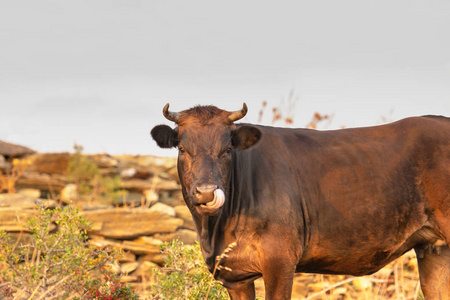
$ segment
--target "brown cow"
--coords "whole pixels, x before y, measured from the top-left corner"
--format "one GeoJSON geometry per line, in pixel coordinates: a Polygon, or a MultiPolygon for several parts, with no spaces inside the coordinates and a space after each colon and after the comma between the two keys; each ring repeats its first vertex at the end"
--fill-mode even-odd
{"type": "Polygon", "coordinates": [[[205,261],[212,272],[217,257],[232,243],[237,244],[220,263],[227,268],[216,272],[216,278],[227,288],[232,299],[255,299],[254,279],[263,276],[267,299],[290,299],[294,272],[361,275],[371,274],[413,248],[418,255],[421,286],[427,299],[450,299],[450,250],[447,245],[450,240],[450,118],[431,116],[408,118],[388,125],[331,131],[317,131],[305,129],[292,129],[233,123],[247,114],[246,104],[241,111],[229,112],[210,106],[199,106],[178,113],[170,112],[167,104],[163,111],[165,117],[177,124],[175,130],[163,124],[153,128],[151,134],[161,148],[179,147],[178,170],[185,201],[193,216],[205,261]]]}

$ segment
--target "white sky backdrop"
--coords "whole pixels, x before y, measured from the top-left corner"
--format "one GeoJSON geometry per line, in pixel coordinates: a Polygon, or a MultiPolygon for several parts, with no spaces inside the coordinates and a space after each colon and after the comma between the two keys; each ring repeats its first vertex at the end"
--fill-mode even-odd
{"type": "MultiPolygon", "coordinates": [[[[294,90],[298,101],[292,114],[297,128],[307,124],[315,111],[335,115],[330,128],[378,125],[383,117],[393,121],[408,116],[428,114],[450,115],[450,1],[383,0],[379,1],[344,0],[306,1],[79,1],[0,0],[0,140],[24,145],[43,152],[73,151],[73,143],[83,145],[86,153],[177,155],[176,151],[158,149],[148,133],[155,124],[169,123],[161,114],[162,107],[169,101],[173,110],[182,110],[197,104],[212,104],[228,110],[239,110],[245,100],[250,111],[244,122],[256,122],[262,101],[266,100],[270,107],[277,106],[294,90]]],[[[271,123],[268,113],[263,123],[271,123]]]]}

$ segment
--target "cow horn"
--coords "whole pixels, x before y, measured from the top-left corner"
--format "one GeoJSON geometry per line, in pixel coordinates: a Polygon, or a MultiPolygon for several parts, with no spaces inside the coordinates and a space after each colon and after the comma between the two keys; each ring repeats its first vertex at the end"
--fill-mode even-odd
{"type": "Polygon", "coordinates": [[[176,123],[178,123],[179,115],[181,115],[177,112],[173,112],[169,111],[169,103],[168,103],[164,106],[163,110],[163,114],[165,118],[176,123]]]}
{"type": "Polygon", "coordinates": [[[244,102],[243,104],[243,108],[242,109],[238,111],[230,112],[228,119],[232,122],[236,121],[242,118],[246,115],[248,108],[247,110],[247,106],[244,102]]]}

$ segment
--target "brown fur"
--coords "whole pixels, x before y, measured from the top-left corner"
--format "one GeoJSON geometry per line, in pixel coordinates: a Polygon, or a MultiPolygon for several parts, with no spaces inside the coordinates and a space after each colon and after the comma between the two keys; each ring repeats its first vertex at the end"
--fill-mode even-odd
{"type": "Polygon", "coordinates": [[[192,108],[181,112],[178,122],[178,126],[194,125],[205,126],[215,123],[220,122],[226,123],[227,117],[229,114],[229,112],[220,109],[214,106],[196,106],[192,108]]]}
{"type": "Polygon", "coordinates": [[[373,273],[412,248],[418,253],[420,279],[426,299],[450,299],[450,219],[450,119],[442,117],[416,117],[381,126],[331,131],[277,128],[255,125],[230,124],[227,118],[229,113],[212,106],[194,108],[181,113],[178,129],[173,131],[163,126],[156,127],[152,135],[161,147],[179,145],[178,168],[184,199],[192,214],[200,240],[203,256],[212,272],[217,258],[232,243],[238,243],[220,264],[227,268],[215,272],[217,278],[227,288],[232,299],[255,299],[254,280],[262,276],[265,282],[266,299],[290,299],[294,272],[361,275],[373,273]],[[226,197],[224,206],[211,213],[203,210],[201,204],[211,201],[215,187],[223,190],[226,197]],[[198,190],[207,191],[208,199],[199,196],[198,190]],[[437,250],[423,254],[425,248],[437,250]]]}

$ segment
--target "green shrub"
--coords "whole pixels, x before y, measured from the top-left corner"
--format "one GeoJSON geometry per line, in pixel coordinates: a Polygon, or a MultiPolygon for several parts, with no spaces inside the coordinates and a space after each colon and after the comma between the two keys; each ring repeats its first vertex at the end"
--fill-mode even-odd
{"type": "Polygon", "coordinates": [[[82,154],[83,147],[75,144],[74,148],[75,152],[68,164],[67,173],[68,178],[76,184],[79,196],[81,200],[86,200],[92,202],[102,202],[111,203],[116,198],[126,194],[126,191],[121,189],[122,182],[119,176],[111,177],[103,177],[100,173],[98,166],[82,154]]]}
{"type": "Polygon", "coordinates": [[[92,187],[90,183],[92,179],[99,175],[99,171],[98,167],[85,156],[82,153],[83,147],[78,145],[74,145],[75,154],[71,158],[68,165],[67,170],[67,174],[68,178],[74,182],[77,186],[79,195],[82,196],[88,195],[92,193],[92,187]]]}
{"type": "MultiPolygon", "coordinates": [[[[50,210],[40,207],[35,218],[30,219],[27,226],[31,234],[31,242],[27,244],[20,243],[20,240],[14,243],[5,231],[0,231],[0,261],[7,264],[8,268],[2,272],[3,289],[0,290],[0,299],[62,299],[78,297],[83,300],[92,291],[99,289],[105,281],[94,278],[102,275],[113,276],[101,268],[115,261],[121,253],[111,249],[98,249],[85,243],[87,237],[85,229],[89,228],[89,224],[79,213],[78,209],[72,206],[67,207],[50,210]],[[51,233],[52,223],[56,223],[59,227],[55,233],[51,233]]],[[[138,299],[136,298],[90,298],[93,299],[138,299]]],[[[126,292],[128,287],[115,285],[126,292]]]]}
{"type": "Polygon", "coordinates": [[[156,283],[152,287],[152,293],[153,299],[207,299],[228,299],[228,294],[225,288],[213,278],[208,270],[202,257],[199,244],[188,246],[177,240],[173,240],[175,241],[163,243],[161,247],[162,253],[166,256],[164,269],[153,269],[152,274],[156,283]]]}

